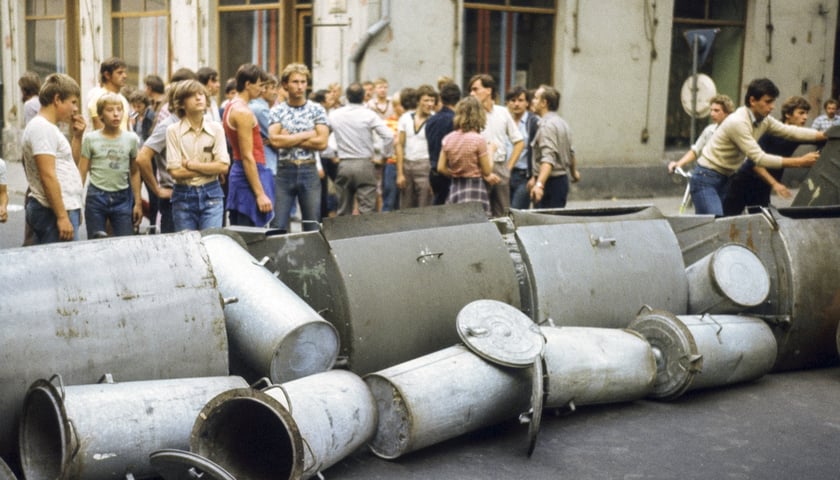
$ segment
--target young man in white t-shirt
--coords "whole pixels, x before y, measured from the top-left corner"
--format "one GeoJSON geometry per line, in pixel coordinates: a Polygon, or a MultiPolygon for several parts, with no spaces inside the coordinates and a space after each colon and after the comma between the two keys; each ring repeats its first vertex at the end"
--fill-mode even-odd
{"type": "Polygon", "coordinates": [[[79,112],[80,87],[74,80],[66,74],[51,74],[45,81],[39,93],[41,108],[38,115],[27,124],[22,137],[23,160],[31,198],[26,207],[26,219],[34,231],[37,244],[78,239],[78,230],[81,219],[82,195],[83,188],[78,163],[80,156],[82,135],[87,125],[79,112]],[[69,142],[56,125],[59,121],[71,124],[72,137],[69,142]]]}

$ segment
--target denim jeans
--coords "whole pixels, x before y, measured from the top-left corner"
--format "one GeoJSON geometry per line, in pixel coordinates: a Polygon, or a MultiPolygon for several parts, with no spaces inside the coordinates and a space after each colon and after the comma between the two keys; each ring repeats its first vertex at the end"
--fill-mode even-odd
{"type": "Polygon", "coordinates": [[[543,196],[540,202],[534,206],[540,209],[561,208],[565,208],[570,187],[568,175],[560,175],[562,176],[549,177],[545,183],[543,188],[544,192],[543,196]]]}
{"type": "Polygon", "coordinates": [[[707,168],[697,165],[693,171],[690,181],[690,192],[695,210],[695,214],[710,214],[719,217],[723,215],[723,199],[725,195],[729,179],[727,176],[707,168]]]}
{"type": "Polygon", "coordinates": [[[291,211],[296,198],[300,206],[303,231],[317,231],[319,227],[319,221],[321,217],[321,185],[316,164],[307,164],[298,166],[290,162],[280,160],[278,164],[275,180],[275,215],[279,217],[278,228],[289,232],[291,211]]]}
{"type": "Polygon", "coordinates": [[[530,193],[527,188],[527,183],[530,177],[530,175],[527,169],[514,169],[511,171],[510,184],[510,192],[511,198],[510,207],[516,209],[522,210],[530,208],[530,193]]]}
{"type": "Polygon", "coordinates": [[[396,185],[396,175],[397,173],[396,164],[392,163],[386,163],[383,168],[382,181],[382,212],[398,210],[399,206],[399,191],[396,185]]]}
{"type": "Polygon", "coordinates": [[[171,233],[175,232],[174,221],[173,219],[171,199],[158,198],[158,208],[160,215],[160,228],[159,233],[171,233]]]}
{"type": "Polygon", "coordinates": [[[218,179],[201,186],[195,187],[184,185],[174,185],[171,202],[175,231],[194,230],[201,230],[211,228],[219,228],[223,227],[224,207],[224,194],[218,179]]]}
{"type": "MultiPolygon", "coordinates": [[[[43,244],[59,242],[59,232],[56,224],[57,220],[54,213],[51,208],[42,206],[36,199],[32,198],[26,203],[26,211],[25,213],[26,221],[33,230],[35,239],[35,244],[43,244]]],[[[73,240],[78,240],[79,228],[81,217],[81,209],[67,210],[69,218],[74,230],[74,236],[73,240]]]]}
{"type": "Polygon", "coordinates": [[[131,187],[115,192],[111,192],[100,189],[91,183],[88,187],[85,203],[85,220],[88,240],[102,236],[106,236],[106,223],[110,220],[111,227],[113,236],[128,236],[134,234],[134,228],[132,218],[133,197],[131,187]]]}

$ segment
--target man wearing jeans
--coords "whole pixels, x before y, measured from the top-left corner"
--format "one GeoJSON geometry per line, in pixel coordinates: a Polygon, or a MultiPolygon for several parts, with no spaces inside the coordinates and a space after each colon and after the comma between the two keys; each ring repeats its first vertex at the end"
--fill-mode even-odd
{"type": "Polygon", "coordinates": [[[278,225],[280,229],[289,231],[291,209],[296,199],[300,203],[302,226],[304,231],[317,231],[319,227],[321,188],[315,153],[326,148],[329,132],[326,111],[320,104],[308,100],[306,91],[310,77],[309,68],[302,64],[290,64],[284,68],[280,80],[288,95],[287,100],[272,109],[269,133],[271,144],[278,149],[278,162],[276,178],[276,195],[275,214],[279,216],[278,225]]]}
{"type": "Polygon", "coordinates": [[[218,177],[227,172],[230,162],[223,127],[217,122],[206,119],[207,97],[205,88],[196,80],[186,80],[175,85],[170,108],[181,121],[168,127],[166,133],[167,169],[176,182],[172,193],[172,208],[175,231],[222,228],[224,213],[224,195],[218,177]]]}
{"type": "Polygon", "coordinates": [[[580,174],[576,167],[576,161],[571,139],[570,127],[557,113],[560,99],[560,93],[551,86],[541,85],[535,93],[532,102],[534,112],[541,117],[538,130],[533,141],[533,174],[527,185],[536,208],[565,208],[570,182],[580,181],[580,174]]]}
{"type": "Polygon", "coordinates": [[[753,80],[749,85],[744,100],[745,104],[730,115],[721,123],[703,149],[690,181],[690,190],[697,214],[723,215],[723,200],[725,196],[729,177],[735,173],[744,161],[745,157],[751,159],[756,165],[767,168],[794,167],[809,167],[817,161],[820,152],[811,152],[799,157],[784,157],[768,154],[762,150],[757,141],[765,133],[787,139],[805,142],[816,142],[828,139],[824,133],[807,128],[784,124],[770,116],[779,93],[778,88],[767,78],[753,80]]]}
{"type": "Polygon", "coordinates": [[[26,220],[35,233],[36,244],[41,244],[78,239],[78,230],[81,218],[82,196],[83,187],[77,164],[80,158],[81,142],[86,124],[78,109],[80,87],[72,78],[64,74],[51,74],[45,81],[39,93],[41,108],[38,115],[28,123],[22,136],[22,148],[24,168],[29,186],[31,199],[26,206],[26,220]],[[68,142],[56,125],[57,122],[69,122],[72,129],[72,141],[68,142]]]}

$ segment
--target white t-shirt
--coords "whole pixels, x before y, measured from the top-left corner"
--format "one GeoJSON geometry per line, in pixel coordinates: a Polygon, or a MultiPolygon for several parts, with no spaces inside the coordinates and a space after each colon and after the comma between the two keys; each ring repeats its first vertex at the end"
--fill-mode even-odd
{"type": "Polygon", "coordinates": [[[481,133],[489,145],[493,145],[495,149],[495,153],[492,159],[495,162],[503,162],[507,160],[506,149],[506,141],[509,140],[512,144],[524,139],[522,134],[508,111],[505,107],[498,105],[494,105],[491,112],[485,112],[486,116],[486,123],[484,128],[481,133]]]}
{"type": "Polygon", "coordinates": [[[405,142],[403,156],[405,161],[429,160],[428,144],[426,138],[425,121],[419,130],[415,130],[414,119],[415,112],[411,111],[403,114],[398,121],[398,132],[405,132],[405,142]]]}
{"type": "Polygon", "coordinates": [[[31,191],[30,195],[45,207],[50,208],[35,160],[35,155],[50,155],[55,157],[55,164],[56,176],[60,185],[62,199],[66,210],[80,209],[83,204],[82,198],[83,190],[80,173],[72,155],[71,146],[67,139],[55,125],[42,116],[38,115],[28,123],[22,136],[22,151],[26,176],[31,191]]]}
{"type": "Polygon", "coordinates": [[[0,158],[0,185],[7,185],[8,183],[7,177],[6,164],[4,160],[0,158]]]}

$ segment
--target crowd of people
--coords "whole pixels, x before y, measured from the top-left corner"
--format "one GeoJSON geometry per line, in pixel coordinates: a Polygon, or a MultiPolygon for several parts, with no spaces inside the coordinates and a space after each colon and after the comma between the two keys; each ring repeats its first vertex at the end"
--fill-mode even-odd
{"type": "MultiPolygon", "coordinates": [[[[497,85],[492,75],[478,74],[469,81],[467,97],[452,79],[441,77],[436,88],[427,84],[390,94],[387,79],[350,84],[343,92],[337,83],[310,93],[311,73],[305,64],[287,64],[278,77],[253,64],[243,64],[225,84],[222,104],[216,103],[222,84],[213,68],[176,70],[167,84],[156,74],[143,78],[144,90],[127,86],[126,62],[113,57],[100,64],[100,85],[88,93],[84,107],[79,85],[68,75],[53,73],[42,82],[29,71],[18,81],[24,101],[23,162],[28,184],[25,206],[26,228],[24,245],[79,239],[80,225],[85,225],[88,239],[136,234],[144,216],[149,219],[149,231],[165,233],[237,225],[290,230],[293,216],[299,215],[303,231],[317,230],[325,216],[362,214],[450,203],[479,202],[488,216],[504,216],[509,208],[564,208],[570,183],[579,180],[569,126],[558,114],[559,92],[547,84],[534,91],[515,86],[505,97],[505,106],[497,105],[497,85]]],[[[6,219],[5,165],[0,164],[0,222],[6,219]]]]}

